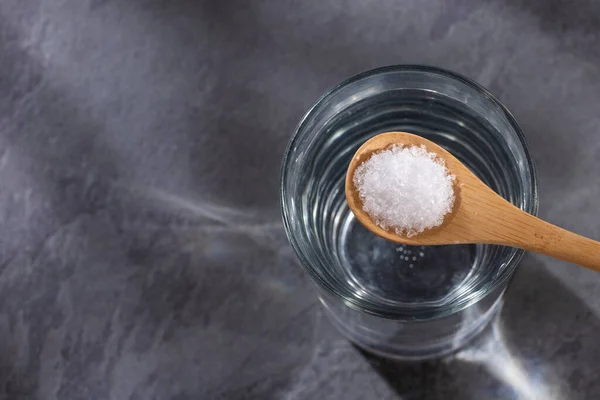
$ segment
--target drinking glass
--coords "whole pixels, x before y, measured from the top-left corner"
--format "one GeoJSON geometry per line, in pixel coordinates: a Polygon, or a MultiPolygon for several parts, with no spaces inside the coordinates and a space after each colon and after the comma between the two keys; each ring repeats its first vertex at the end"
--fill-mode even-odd
{"type": "Polygon", "coordinates": [[[393,243],[374,235],[359,223],[347,206],[344,191],[344,178],[350,159],[361,144],[373,136],[388,131],[403,131],[420,135],[441,145],[460,160],[497,193],[524,211],[536,215],[538,204],[536,174],[523,134],[509,111],[485,89],[468,79],[449,71],[427,66],[402,65],[382,68],[360,74],[338,85],[322,97],[302,119],[288,146],[283,160],[280,197],[286,234],[303,267],[319,288],[320,299],[333,324],[350,340],[366,350],[386,356],[404,359],[421,359],[438,357],[456,350],[483,329],[497,314],[502,304],[502,295],[524,252],[516,248],[476,244],[437,246],[410,246],[393,243]]]}

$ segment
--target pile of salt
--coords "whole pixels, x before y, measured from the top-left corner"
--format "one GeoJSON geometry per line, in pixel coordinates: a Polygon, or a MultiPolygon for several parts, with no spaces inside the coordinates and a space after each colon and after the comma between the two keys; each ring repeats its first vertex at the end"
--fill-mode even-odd
{"type": "Polygon", "coordinates": [[[455,198],[453,187],[454,175],[450,174],[443,161],[438,158],[435,153],[427,152],[424,146],[404,147],[398,145],[375,153],[357,168],[353,177],[354,184],[357,189],[365,211],[380,227],[394,229],[396,233],[410,237],[442,224],[444,216],[452,210],[455,198]]]}

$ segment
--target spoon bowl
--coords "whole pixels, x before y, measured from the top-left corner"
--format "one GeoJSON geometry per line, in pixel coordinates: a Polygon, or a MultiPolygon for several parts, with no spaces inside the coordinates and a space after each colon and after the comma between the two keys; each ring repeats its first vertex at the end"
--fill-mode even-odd
{"type": "Polygon", "coordinates": [[[377,235],[394,242],[411,245],[437,245],[478,243],[510,246],[541,253],[600,271],[600,243],[568,231],[546,222],[527,213],[507,201],[492,190],[450,153],[440,146],[422,137],[404,132],[389,132],[375,136],[363,144],[357,151],[350,162],[345,179],[345,192],[348,205],[360,223],[377,235]],[[454,185],[455,200],[452,211],[445,216],[441,225],[410,237],[399,234],[392,228],[386,229],[379,226],[363,209],[363,205],[353,179],[357,167],[367,160],[376,152],[384,150],[397,145],[404,147],[425,146],[426,150],[436,154],[439,159],[443,160],[447,169],[455,176],[454,185]]]}

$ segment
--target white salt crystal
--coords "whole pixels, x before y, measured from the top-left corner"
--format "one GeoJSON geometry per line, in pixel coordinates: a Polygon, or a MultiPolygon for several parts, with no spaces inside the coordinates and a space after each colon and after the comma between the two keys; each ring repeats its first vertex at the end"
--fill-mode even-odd
{"type": "Polygon", "coordinates": [[[424,146],[404,147],[397,145],[388,149],[375,153],[355,170],[353,180],[363,204],[364,211],[383,229],[394,229],[396,233],[410,237],[441,224],[445,215],[451,211],[455,200],[453,185],[454,175],[450,174],[443,161],[437,157],[435,153],[427,152],[424,146]]]}

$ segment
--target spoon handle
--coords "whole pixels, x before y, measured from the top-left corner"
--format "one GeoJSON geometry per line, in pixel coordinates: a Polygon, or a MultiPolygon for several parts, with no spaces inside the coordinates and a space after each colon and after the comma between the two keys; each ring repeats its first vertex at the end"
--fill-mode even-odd
{"type": "Polygon", "coordinates": [[[600,242],[585,237],[574,233],[554,225],[521,211],[518,216],[514,221],[515,236],[513,235],[513,243],[508,245],[543,254],[576,264],[596,271],[600,271],[600,242]]]}
{"type": "Polygon", "coordinates": [[[478,240],[484,243],[505,245],[543,254],[585,267],[600,272],[600,242],[584,237],[554,225],[536,217],[520,209],[501,197],[480,181],[474,176],[462,189],[464,199],[458,215],[460,222],[454,225],[463,229],[451,233],[462,238],[460,242],[466,242],[465,238],[478,240]],[[475,229],[465,229],[462,225],[475,226],[475,229]]]}

